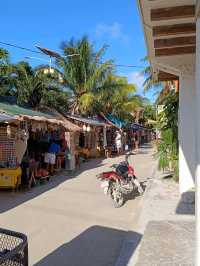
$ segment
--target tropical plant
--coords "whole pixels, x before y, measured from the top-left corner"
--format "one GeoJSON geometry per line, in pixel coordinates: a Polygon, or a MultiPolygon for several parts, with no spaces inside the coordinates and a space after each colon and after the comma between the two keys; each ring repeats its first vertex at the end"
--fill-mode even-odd
{"type": "MultiPolygon", "coordinates": [[[[4,79],[4,84],[6,84],[6,88],[10,95],[15,96],[18,104],[23,104],[25,103],[34,108],[40,107],[42,105],[53,107],[58,109],[67,108],[68,93],[64,91],[63,87],[58,81],[58,79],[53,78],[48,75],[43,73],[32,67],[26,62],[22,62],[10,66],[9,74],[4,79]]],[[[5,96],[7,94],[4,92],[1,94],[5,96]]]]}
{"type": "Polygon", "coordinates": [[[178,179],[178,93],[174,91],[171,91],[168,95],[163,102],[164,106],[163,111],[159,114],[158,119],[158,129],[160,130],[161,134],[161,139],[158,143],[157,147],[158,151],[157,155],[159,160],[159,168],[164,170],[167,169],[171,169],[174,173],[173,175],[176,180],[178,179]]]}
{"type": "MultiPolygon", "coordinates": [[[[159,93],[162,88],[162,83],[157,80],[153,74],[152,69],[150,65],[148,65],[142,70],[141,74],[144,76],[145,80],[143,84],[144,92],[147,92],[153,89],[156,92],[154,93],[159,93]]],[[[147,55],[142,61],[146,63],[149,62],[149,59],[147,55]]]]}
{"type": "Polygon", "coordinates": [[[63,74],[64,85],[67,87],[72,94],[72,99],[71,103],[70,110],[72,114],[78,113],[82,110],[86,110],[91,104],[93,100],[94,94],[97,91],[101,88],[104,81],[108,74],[111,70],[111,65],[112,61],[108,60],[104,62],[102,59],[107,47],[103,46],[98,52],[94,51],[94,47],[90,43],[87,37],[83,37],[82,39],[75,41],[77,40],[72,39],[68,42],[62,43],[61,47],[63,51],[63,56],[58,62],[59,67],[61,67],[63,74]]]}
{"type": "Polygon", "coordinates": [[[12,65],[10,64],[9,55],[8,51],[2,48],[0,48],[0,95],[9,96],[11,93],[11,79],[10,75],[12,70],[12,65]]]}
{"type": "Polygon", "coordinates": [[[20,62],[14,66],[13,69],[13,78],[15,95],[18,103],[28,103],[31,107],[35,107],[39,106],[40,103],[43,95],[44,87],[45,87],[44,80],[36,74],[33,68],[26,62],[20,62]]]}
{"type": "Polygon", "coordinates": [[[105,79],[101,87],[90,93],[87,99],[88,94],[86,94],[86,101],[88,101],[88,104],[86,104],[87,108],[86,110],[83,109],[81,104],[79,109],[90,115],[98,113],[111,114],[119,118],[127,120],[133,120],[132,114],[135,109],[136,108],[141,105],[141,97],[135,94],[136,90],[135,85],[128,83],[126,78],[124,77],[117,76],[110,72],[105,79]]]}
{"type": "Polygon", "coordinates": [[[126,78],[124,77],[117,76],[110,74],[103,87],[104,89],[101,90],[97,96],[98,102],[101,103],[101,110],[103,110],[105,114],[109,113],[120,118],[125,120],[131,118],[132,120],[132,114],[136,107],[141,106],[141,97],[137,95],[136,94],[136,86],[133,84],[129,84],[126,78]]]}

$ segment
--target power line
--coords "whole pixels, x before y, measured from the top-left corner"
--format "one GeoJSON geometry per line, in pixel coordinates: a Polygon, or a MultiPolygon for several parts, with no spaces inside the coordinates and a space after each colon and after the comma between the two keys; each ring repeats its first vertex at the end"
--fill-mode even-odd
{"type": "MultiPolygon", "coordinates": [[[[39,51],[33,50],[29,48],[23,47],[15,44],[9,43],[4,42],[0,41],[0,44],[7,46],[13,47],[19,49],[34,53],[40,54],[44,55],[45,54],[39,51]]],[[[110,64],[108,65],[117,67],[132,68],[145,68],[145,66],[136,65],[132,65],[116,64],[110,64]]],[[[104,63],[99,63],[102,64],[104,63]]]]}
{"type": "Polygon", "coordinates": [[[8,43],[7,43],[0,41],[0,44],[12,47],[19,49],[28,51],[33,53],[42,54],[44,53],[34,50],[24,47],[19,46],[14,44],[8,43]]]}
{"type": "Polygon", "coordinates": [[[141,66],[137,65],[139,66],[135,65],[130,65],[116,64],[108,64],[111,66],[121,67],[132,68],[145,68],[145,66],[141,66]]]}

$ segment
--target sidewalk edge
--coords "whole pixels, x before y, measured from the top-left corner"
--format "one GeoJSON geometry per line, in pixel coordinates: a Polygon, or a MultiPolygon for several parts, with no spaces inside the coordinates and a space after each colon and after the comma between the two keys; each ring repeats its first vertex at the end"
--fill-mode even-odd
{"type": "MultiPolygon", "coordinates": [[[[132,240],[127,236],[124,240],[121,248],[119,256],[115,264],[115,266],[128,266],[130,259],[134,257],[135,256],[136,258],[135,258],[137,261],[137,254],[135,255],[136,251],[140,250],[139,249],[139,243],[140,241],[138,239],[134,240],[132,240]],[[136,240],[136,244],[135,242],[136,240]],[[134,250],[134,254],[133,252],[134,250]]],[[[152,170],[151,177],[147,179],[147,183],[145,191],[143,195],[142,204],[148,196],[147,197],[149,190],[150,190],[153,183],[154,178],[157,176],[158,170],[158,165],[156,160],[154,167],[153,165],[152,170]]],[[[142,212],[143,212],[143,208],[141,208],[141,210],[139,214],[139,222],[142,212]]],[[[130,231],[127,231],[127,235],[129,232],[130,231]]]]}

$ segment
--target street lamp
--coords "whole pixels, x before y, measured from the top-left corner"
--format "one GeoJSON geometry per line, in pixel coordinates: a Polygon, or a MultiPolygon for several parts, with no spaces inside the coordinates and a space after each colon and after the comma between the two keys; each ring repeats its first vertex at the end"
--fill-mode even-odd
{"type": "Polygon", "coordinates": [[[49,63],[49,74],[54,73],[54,69],[52,69],[52,58],[60,59],[64,57],[64,58],[77,56],[81,55],[77,53],[66,55],[67,56],[62,56],[58,53],[47,48],[44,48],[40,46],[36,45],[35,46],[36,48],[40,50],[43,54],[49,56],[49,60],[44,59],[42,58],[36,57],[32,57],[28,56],[24,58],[30,59],[34,59],[47,62],[49,63]]]}
{"type": "Polygon", "coordinates": [[[51,70],[52,58],[60,59],[64,57],[69,57],[78,56],[81,54],[71,54],[66,56],[62,56],[57,52],[54,51],[47,48],[42,47],[38,45],[35,45],[35,47],[41,51],[41,52],[50,57],[49,66],[50,64],[50,68],[51,70]]]}

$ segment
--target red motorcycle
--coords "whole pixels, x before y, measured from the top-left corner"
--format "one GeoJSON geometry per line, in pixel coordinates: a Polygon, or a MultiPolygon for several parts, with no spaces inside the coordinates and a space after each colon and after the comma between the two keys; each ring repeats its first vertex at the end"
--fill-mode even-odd
{"type": "Polygon", "coordinates": [[[134,170],[134,168],[129,164],[128,159],[129,155],[126,155],[126,160],[116,165],[116,164],[111,167],[115,168],[115,171],[104,172],[98,175],[97,176],[98,180],[99,178],[101,182],[101,186],[103,189],[105,194],[110,196],[113,202],[115,208],[118,208],[122,206],[125,200],[125,195],[132,193],[135,189],[136,187],[140,195],[141,194],[143,193],[143,189],[140,184],[140,183],[135,175],[134,170]]]}

